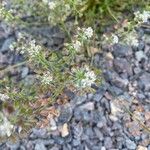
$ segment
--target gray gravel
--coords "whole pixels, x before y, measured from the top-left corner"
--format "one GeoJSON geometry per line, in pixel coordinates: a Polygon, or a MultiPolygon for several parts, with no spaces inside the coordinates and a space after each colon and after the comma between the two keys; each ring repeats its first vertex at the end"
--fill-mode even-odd
{"type": "MultiPolygon", "coordinates": [[[[33,129],[29,136],[25,139],[23,139],[18,142],[13,144],[9,142],[4,143],[0,145],[0,150],[73,150],[136,150],[138,146],[143,146],[146,150],[150,150],[150,135],[138,126],[137,122],[124,110],[124,106],[139,116],[141,121],[142,119],[147,126],[150,120],[145,120],[144,113],[150,112],[150,39],[150,30],[141,28],[138,32],[141,39],[138,49],[127,45],[116,44],[111,47],[104,49],[102,53],[95,55],[94,64],[103,70],[105,81],[104,85],[101,85],[95,94],[88,94],[81,96],[76,96],[72,95],[70,102],[62,106],[56,106],[60,112],[60,116],[50,121],[51,131],[44,129],[33,129]],[[61,128],[64,124],[68,124],[68,131],[70,133],[63,137],[61,133],[61,128]],[[142,105],[143,111],[141,112],[137,112],[137,106],[138,108],[142,105]],[[112,56],[110,59],[107,55],[112,56]]],[[[13,41],[12,31],[9,33],[4,24],[0,29],[4,32],[6,32],[3,36],[0,33],[0,68],[5,68],[8,64],[21,60],[20,56],[13,56],[12,60],[10,56],[12,55],[9,50],[8,45],[13,41]]],[[[42,27],[37,29],[33,29],[29,31],[36,35],[40,34],[44,44],[48,47],[52,47],[58,49],[64,39],[63,34],[60,35],[60,31],[49,27],[43,28],[42,27]]],[[[30,71],[28,67],[24,67],[19,71],[21,78],[25,78],[25,82],[33,76],[28,74],[30,71]]]]}

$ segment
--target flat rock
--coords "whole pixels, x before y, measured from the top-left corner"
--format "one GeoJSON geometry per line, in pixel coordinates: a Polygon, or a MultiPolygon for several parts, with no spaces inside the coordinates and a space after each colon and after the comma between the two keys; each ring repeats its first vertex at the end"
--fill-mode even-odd
{"type": "Polygon", "coordinates": [[[129,63],[126,59],[122,58],[118,58],[114,59],[114,66],[115,70],[119,73],[127,73],[128,75],[132,75],[133,74],[132,70],[131,63],[129,63]]]}
{"type": "Polygon", "coordinates": [[[9,37],[11,38],[6,39],[2,46],[2,48],[0,50],[1,52],[5,52],[9,50],[10,45],[15,41],[14,37],[9,37]]]}
{"type": "Polygon", "coordinates": [[[126,145],[129,150],[135,150],[136,148],[136,143],[135,145],[134,141],[132,141],[129,139],[126,140],[126,145]]]}
{"type": "Polygon", "coordinates": [[[143,59],[145,59],[146,61],[147,57],[146,54],[142,51],[137,51],[135,54],[136,58],[139,62],[143,59]]]}
{"type": "Polygon", "coordinates": [[[141,87],[144,87],[146,91],[150,90],[150,73],[145,72],[140,78],[140,83],[138,84],[141,84],[141,87]]]}
{"type": "Polygon", "coordinates": [[[115,44],[113,47],[113,55],[116,57],[122,57],[131,56],[132,55],[132,51],[131,47],[126,45],[120,44],[115,44]]]}
{"type": "Polygon", "coordinates": [[[43,143],[38,143],[35,145],[35,149],[33,150],[47,150],[47,149],[43,143]]]}

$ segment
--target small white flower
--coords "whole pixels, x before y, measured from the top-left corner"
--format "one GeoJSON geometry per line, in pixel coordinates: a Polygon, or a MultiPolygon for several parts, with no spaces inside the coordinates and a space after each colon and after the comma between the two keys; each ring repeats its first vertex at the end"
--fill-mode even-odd
{"type": "Polygon", "coordinates": [[[117,35],[112,33],[110,34],[112,35],[103,34],[102,38],[103,42],[103,43],[108,44],[115,44],[119,42],[119,39],[117,35]]]}
{"type": "Polygon", "coordinates": [[[125,42],[129,45],[137,47],[139,45],[138,36],[135,30],[133,30],[133,31],[129,33],[125,39],[125,42]]]}
{"type": "Polygon", "coordinates": [[[91,69],[87,66],[85,66],[81,68],[72,68],[72,71],[75,75],[75,86],[78,87],[82,88],[91,87],[91,85],[95,83],[96,79],[96,75],[95,75],[94,71],[90,70],[91,69]]]}
{"type": "Polygon", "coordinates": [[[53,9],[51,10],[55,9],[56,5],[56,3],[54,2],[48,2],[49,9],[53,9]]]}
{"type": "Polygon", "coordinates": [[[80,51],[81,45],[82,45],[80,41],[77,40],[77,42],[76,40],[74,44],[73,42],[73,47],[77,52],[80,51]]]}
{"type": "MultiPolygon", "coordinates": [[[[36,46],[36,42],[37,41],[34,40],[30,41],[29,46],[29,48],[27,50],[30,56],[33,57],[34,57],[39,54],[40,50],[42,49],[41,46],[37,45],[36,46]]],[[[23,49],[24,49],[24,48],[23,47],[23,49]]]]}
{"type": "Polygon", "coordinates": [[[144,9],[143,13],[141,13],[138,11],[134,13],[135,17],[134,19],[139,22],[144,22],[142,23],[147,22],[148,22],[148,19],[150,19],[150,11],[145,11],[144,9]]]}
{"type": "Polygon", "coordinates": [[[83,31],[84,33],[87,38],[91,38],[93,35],[93,29],[91,27],[87,27],[89,28],[83,29],[83,31]]]}
{"type": "Polygon", "coordinates": [[[48,85],[53,81],[53,77],[51,73],[49,72],[45,73],[42,77],[41,83],[42,82],[44,84],[48,85]]]}
{"type": "Polygon", "coordinates": [[[119,39],[117,35],[113,34],[112,35],[112,40],[113,44],[120,42],[119,41],[119,39]]]}
{"type": "Polygon", "coordinates": [[[4,101],[9,99],[9,96],[5,94],[0,93],[0,100],[4,101]]]}

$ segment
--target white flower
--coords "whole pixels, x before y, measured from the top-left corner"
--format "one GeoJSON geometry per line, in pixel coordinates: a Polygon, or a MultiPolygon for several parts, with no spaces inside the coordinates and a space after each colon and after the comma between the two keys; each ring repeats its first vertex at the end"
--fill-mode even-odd
{"type": "Polygon", "coordinates": [[[83,29],[83,31],[84,33],[87,38],[91,38],[93,35],[93,29],[91,27],[87,27],[89,28],[83,29]]]}
{"type": "Polygon", "coordinates": [[[48,2],[49,9],[55,9],[56,5],[56,3],[54,2],[48,2]]]}
{"type": "Polygon", "coordinates": [[[85,66],[81,68],[72,68],[72,71],[75,75],[75,86],[78,87],[82,88],[91,87],[92,83],[93,85],[96,79],[96,76],[94,72],[95,71],[90,70],[88,66],[85,66]]]}
{"type": "Polygon", "coordinates": [[[27,48],[23,46],[22,48],[22,52],[23,54],[26,49],[27,51],[31,57],[34,57],[39,54],[39,53],[42,48],[41,46],[37,45],[36,46],[36,41],[34,40],[32,40],[29,42],[29,46],[28,44],[27,48]]]}
{"type": "Polygon", "coordinates": [[[0,93],[0,100],[4,101],[9,99],[9,96],[5,94],[0,93]]]}
{"type": "Polygon", "coordinates": [[[108,44],[115,44],[119,42],[119,39],[117,35],[112,33],[110,34],[112,35],[103,34],[102,38],[103,42],[103,43],[108,44]]]}
{"type": "Polygon", "coordinates": [[[45,73],[42,77],[42,80],[40,81],[44,84],[47,84],[48,85],[53,81],[53,77],[51,73],[49,72],[45,73]]]}
{"type": "Polygon", "coordinates": [[[78,41],[76,41],[73,43],[73,47],[77,52],[80,51],[81,45],[82,45],[80,41],[76,40],[78,41]]]}
{"type": "Polygon", "coordinates": [[[138,36],[135,30],[133,30],[133,31],[129,33],[125,39],[125,42],[129,45],[137,47],[139,45],[138,36]]]}
{"type": "Polygon", "coordinates": [[[0,125],[0,136],[4,137],[2,136],[8,136],[8,137],[12,134],[12,130],[14,126],[10,123],[6,117],[1,114],[2,119],[1,117],[2,121],[3,120],[1,124],[0,125]]]}
{"type": "Polygon", "coordinates": [[[147,22],[148,22],[148,19],[150,19],[150,11],[145,11],[144,9],[143,13],[141,13],[138,11],[134,13],[135,17],[134,19],[139,22],[144,22],[142,23],[147,22]]]}
{"type": "Polygon", "coordinates": [[[113,34],[112,35],[112,40],[113,44],[120,42],[119,41],[119,39],[117,35],[113,34]]]}

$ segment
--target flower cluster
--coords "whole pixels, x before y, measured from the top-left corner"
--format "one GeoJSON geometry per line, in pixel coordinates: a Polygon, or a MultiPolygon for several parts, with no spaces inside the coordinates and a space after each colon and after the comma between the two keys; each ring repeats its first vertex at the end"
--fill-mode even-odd
{"type": "Polygon", "coordinates": [[[130,32],[129,32],[126,38],[124,39],[125,43],[131,46],[133,46],[137,47],[139,45],[138,36],[135,30],[134,30],[130,32]]]}
{"type": "Polygon", "coordinates": [[[49,6],[49,9],[53,9],[51,10],[55,9],[56,5],[57,7],[57,3],[53,1],[43,0],[43,3],[49,6]]]}
{"type": "Polygon", "coordinates": [[[13,51],[16,50],[16,51],[21,53],[22,54],[27,54],[25,53],[29,54],[30,57],[33,58],[37,56],[40,52],[42,48],[40,45],[36,44],[36,41],[31,39],[31,40],[28,41],[26,38],[27,38],[24,34],[20,33],[18,33],[18,35],[17,42],[15,42],[12,44],[11,44],[9,48],[13,51]]]}
{"type": "Polygon", "coordinates": [[[8,136],[8,137],[11,136],[12,132],[12,131],[14,127],[2,113],[0,115],[1,122],[0,123],[0,135],[1,137],[8,136]]]}
{"type": "Polygon", "coordinates": [[[79,28],[77,30],[77,34],[76,34],[74,39],[72,40],[71,47],[72,48],[77,52],[81,52],[80,51],[82,47],[84,42],[89,42],[90,38],[92,38],[94,30],[93,32],[93,29],[90,27],[86,28],[81,28],[83,29],[79,28]]]}
{"type": "Polygon", "coordinates": [[[73,73],[75,77],[74,82],[75,80],[75,86],[81,88],[86,88],[91,87],[91,85],[95,83],[96,79],[96,75],[95,75],[94,71],[90,70],[91,69],[87,66],[84,66],[80,68],[72,68],[72,73],[73,73]]]}
{"type": "Polygon", "coordinates": [[[48,85],[52,83],[53,79],[53,77],[51,73],[50,72],[46,72],[41,78],[41,82],[46,85],[48,85]]]}
{"type": "Polygon", "coordinates": [[[50,13],[48,15],[48,20],[51,24],[56,25],[56,24],[64,22],[71,13],[72,10],[70,6],[66,1],[62,0],[57,1],[57,0],[56,1],[48,0],[43,0],[44,2],[48,7],[50,11],[50,13]]]}
{"type": "Polygon", "coordinates": [[[111,45],[115,44],[119,42],[119,39],[117,35],[113,33],[109,34],[111,35],[103,34],[102,38],[103,44],[113,44],[111,45]]]}
{"type": "Polygon", "coordinates": [[[90,39],[93,35],[93,29],[90,27],[86,28],[83,28],[84,37],[88,39],[90,39]]]}
{"type": "Polygon", "coordinates": [[[0,93],[0,100],[3,101],[10,99],[9,98],[9,96],[5,94],[0,93]]]}
{"type": "Polygon", "coordinates": [[[77,32],[77,36],[82,39],[85,40],[90,40],[88,39],[92,38],[94,32],[92,28],[93,27],[81,28],[78,27],[77,32]]]}
{"type": "Polygon", "coordinates": [[[134,20],[138,22],[139,23],[144,23],[148,22],[148,21],[150,18],[150,11],[145,11],[144,9],[143,13],[141,13],[138,11],[134,13],[135,17],[134,20]]]}

